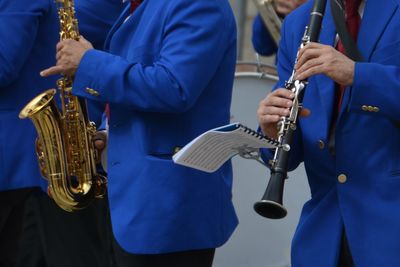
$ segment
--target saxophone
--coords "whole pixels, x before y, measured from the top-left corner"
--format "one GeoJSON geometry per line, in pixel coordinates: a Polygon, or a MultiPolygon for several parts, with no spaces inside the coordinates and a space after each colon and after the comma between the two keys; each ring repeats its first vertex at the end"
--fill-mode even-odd
{"type": "MultiPolygon", "coordinates": [[[[36,141],[36,153],[38,158],[41,175],[48,180],[48,193],[59,207],[70,212],[86,208],[95,197],[102,198],[106,191],[106,178],[96,171],[97,154],[93,142],[93,138],[96,132],[96,126],[89,119],[85,100],[72,95],[73,77],[63,75],[56,84],[60,92],[62,110],[60,112],[54,99],[57,89],[50,89],[40,94],[30,101],[20,112],[19,118],[23,119],[27,118],[31,119],[38,134],[36,141]]],[[[75,17],[74,0],[55,0],[57,5],[60,24],[60,40],[72,39],[79,40],[78,22],[75,17]]]]}
{"type": "Polygon", "coordinates": [[[278,15],[275,10],[275,1],[273,0],[253,0],[254,4],[255,4],[262,19],[267,29],[276,45],[277,46],[279,46],[280,37],[280,32],[282,25],[282,21],[280,17],[278,15]]]}

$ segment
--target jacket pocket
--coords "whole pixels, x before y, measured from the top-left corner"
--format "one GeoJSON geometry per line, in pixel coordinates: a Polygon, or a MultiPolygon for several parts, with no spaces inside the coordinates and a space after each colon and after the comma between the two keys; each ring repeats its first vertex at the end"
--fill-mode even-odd
{"type": "Polygon", "coordinates": [[[183,123],[184,119],[180,116],[176,114],[149,113],[145,115],[147,141],[145,145],[145,151],[147,155],[163,159],[171,158],[174,153],[179,149],[189,142],[190,137],[187,136],[186,131],[187,126],[183,123]]]}

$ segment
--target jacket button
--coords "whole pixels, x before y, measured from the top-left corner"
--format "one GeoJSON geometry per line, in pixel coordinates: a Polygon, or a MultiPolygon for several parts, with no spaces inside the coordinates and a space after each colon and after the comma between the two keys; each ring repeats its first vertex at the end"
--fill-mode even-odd
{"type": "Polygon", "coordinates": [[[323,150],[325,148],[325,144],[323,140],[318,140],[318,145],[319,149],[323,150]]]}
{"type": "Polygon", "coordinates": [[[364,105],[361,107],[363,111],[368,111],[368,106],[366,105],[364,105]]]}
{"type": "Polygon", "coordinates": [[[340,174],[338,177],[339,184],[340,183],[346,183],[347,179],[347,176],[344,174],[340,174]]]}
{"type": "Polygon", "coordinates": [[[94,96],[99,96],[100,95],[99,92],[91,88],[87,87],[86,90],[86,92],[94,96]]]}

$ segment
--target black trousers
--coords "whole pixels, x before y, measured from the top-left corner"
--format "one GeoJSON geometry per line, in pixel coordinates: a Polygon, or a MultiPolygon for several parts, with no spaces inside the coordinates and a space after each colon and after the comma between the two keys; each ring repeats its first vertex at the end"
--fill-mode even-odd
{"type": "Polygon", "coordinates": [[[23,215],[24,213],[25,201],[29,195],[32,189],[20,189],[16,190],[4,191],[0,192],[0,267],[14,267],[18,256],[19,246],[22,229],[23,215]]]}
{"type": "Polygon", "coordinates": [[[207,249],[196,250],[177,252],[173,253],[144,255],[142,254],[131,254],[122,249],[118,243],[114,239],[113,245],[114,249],[115,263],[115,267],[211,267],[213,262],[215,252],[215,248],[207,249]]]}
{"type": "Polygon", "coordinates": [[[27,201],[25,214],[23,236],[21,242],[21,252],[17,267],[111,267],[111,254],[112,248],[110,219],[109,221],[107,199],[96,199],[90,206],[83,210],[72,213],[67,212],[58,207],[48,196],[39,189],[31,195],[27,201]]]}
{"type": "Polygon", "coordinates": [[[349,245],[348,244],[348,243],[345,231],[343,231],[341,245],[340,253],[339,258],[339,262],[338,267],[355,267],[352,257],[349,245]]]}

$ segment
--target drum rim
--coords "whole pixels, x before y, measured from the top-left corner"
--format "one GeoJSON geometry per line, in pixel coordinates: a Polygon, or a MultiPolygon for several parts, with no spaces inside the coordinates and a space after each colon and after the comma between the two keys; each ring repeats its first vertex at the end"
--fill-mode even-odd
{"type": "Polygon", "coordinates": [[[238,78],[243,77],[252,77],[262,79],[266,79],[278,81],[279,79],[276,72],[276,67],[273,65],[259,62],[243,61],[237,61],[236,66],[236,67],[242,65],[247,65],[254,66],[257,68],[257,71],[235,71],[235,78],[238,77],[238,78]],[[258,68],[256,67],[263,67],[263,69],[267,71],[268,72],[260,72],[260,68],[258,68]],[[270,70],[275,70],[273,71],[270,70]]]}
{"type": "Polygon", "coordinates": [[[261,79],[267,79],[277,81],[280,79],[277,76],[264,73],[256,72],[235,72],[235,78],[248,77],[253,77],[261,79]]]}
{"type": "Polygon", "coordinates": [[[242,61],[240,60],[236,62],[236,65],[246,64],[247,65],[258,65],[265,66],[269,67],[273,69],[276,69],[276,66],[272,64],[262,62],[252,61],[242,61]]]}

